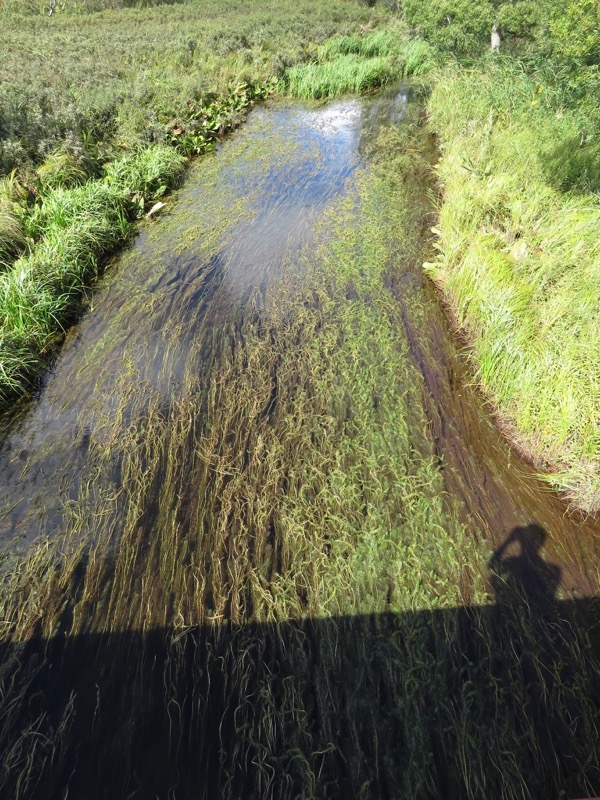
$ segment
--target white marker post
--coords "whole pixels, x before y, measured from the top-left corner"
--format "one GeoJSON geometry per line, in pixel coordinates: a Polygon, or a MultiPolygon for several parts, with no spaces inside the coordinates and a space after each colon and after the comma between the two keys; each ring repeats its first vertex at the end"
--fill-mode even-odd
{"type": "Polygon", "coordinates": [[[491,34],[491,51],[495,52],[499,51],[501,43],[501,38],[500,33],[498,27],[494,24],[491,34]]]}

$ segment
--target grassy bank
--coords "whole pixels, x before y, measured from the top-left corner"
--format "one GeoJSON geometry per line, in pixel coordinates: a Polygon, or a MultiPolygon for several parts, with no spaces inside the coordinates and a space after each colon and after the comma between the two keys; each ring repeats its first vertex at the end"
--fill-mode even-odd
{"type": "Polygon", "coordinates": [[[437,62],[437,56],[433,48],[422,39],[410,39],[406,26],[399,24],[389,24],[384,28],[365,34],[332,38],[319,48],[315,57],[310,63],[290,67],[286,72],[282,88],[293,96],[312,100],[327,97],[335,97],[347,93],[359,93],[377,88],[403,77],[419,76],[433,69],[437,62]]]}
{"type": "Polygon", "coordinates": [[[35,185],[29,198],[24,184],[14,172],[8,178],[0,179],[0,190],[4,195],[4,216],[0,220],[0,238],[5,256],[4,269],[0,274],[0,405],[35,388],[69,325],[77,318],[82,302],[98,278],[104,259],[125,242],[148,207],[175,187],[185,171],[186,156],[199,155],[212,149],[223,136],[240,122],[251,103],[269,93],[269,85],[238,83],[224,96],[209,96],[199,103],[188,103],[188,128],[178,125],[168,131],[167,143],[133,147],[133,152],[95,166],[103,177],[90,178],[81,158],[65,149],[49,157],[37,168],[35,185]]]}
{"type": "Polygon", "coordinates": [[[598,182],[600,160],[598,116],[590,94],[572,98],[576,87],[562,75],[528,69],[514,59],[496,59],[471,69],[450,68],[437,77],[430,105],[432,128],[439,134],[442,157],[438,168],[443,194],[438,231],[439,258],[429,271],[444,289],[472,345],[473,363],[481,386],[513,436],[549,474],[548,481],[568,495],[583,510],[597,510],[600,504],[600,429],[597,422],[600,405],[600,320],[596,294],[600,268],[598,182]]]}
{"type": "Polygon", "coordinates": [[[326,58],[325,42],[361,41],[358,31],[374,51],[386,51],[378,60],[365,53],[355,55],[351,69],[361,77],[329,89],[327,94],[369,88],[386,82],[399,72],[395,62],[402,29],[389,26],[389,14],[383,9],[369,9],[352,0],[335,0],[325,5],[307,0],[291,9],[280,4],[265,5],[205,2],[137,9],[115,9],[65,3],[49,18],[40,5],[4,4],[0,48],[5,66],[0,86],[0,169],[7,177],[0,182],[0,404],[34,389],[98,274],[104,257],[125,242],[136,219],[176,183],[182,172],[182,155],[193,157],[213,148],[223,135],[242,121],[250,105],[277,87],[286,92],[293,84],[287,73],[292,64],[326,58]]]}
{"type": "Polygon", "coordinates": [[[90,181],[79,187],[70,189],[56,188],[46,193],[43,203],[34,207],[26,219],[26,229],[36,244],[0,276],[0,402],[31,389],[46,366],[48,357],[60,342],[66,326],[76,318],[83,297],[98,277],[102,259],[125,241],[131,233],[133,223],[144,204],[162,194],[176,183],[184,170],[185,158],[170,147],[156,145],[108,166],[104,180],[90,181]]]}

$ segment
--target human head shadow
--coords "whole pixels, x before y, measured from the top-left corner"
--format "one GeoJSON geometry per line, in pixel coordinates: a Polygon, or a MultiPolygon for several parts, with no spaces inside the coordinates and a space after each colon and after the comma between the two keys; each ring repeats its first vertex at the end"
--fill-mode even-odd
{"type": "Polygon", "coordinates": [[[171,798],[387,798],[416,800],[493,797],[581,797],[600,792],[600,682],[599,600],[556,600],[557,571],[540,565],[542,537],[537,529],[515,530],[491,561],[510,575],[525,602],[502,596],[495,605],[233,625],[221,624],[32,639],[0,647],[0,796],[28,798],[171,798]],[[553,612],[526,611],[538,595],[553,612]]]}

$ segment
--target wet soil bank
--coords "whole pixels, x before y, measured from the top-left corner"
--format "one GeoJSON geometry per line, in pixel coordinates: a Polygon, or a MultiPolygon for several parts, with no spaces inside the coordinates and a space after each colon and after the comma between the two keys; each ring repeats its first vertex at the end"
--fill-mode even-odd
{"type": "MultiPolygon", "coordinates": [[[[568,503],[536,476],[535,468],[515,450],[494,424],[493,409],[488,409],[473,380],[468,361],[468,348],[450,330],[436,289],[426,279],[422,285],[422,296],[427,316],[417,324],[405,313],[403,319],[412,354],[423,378],[423,397],[444,476],[445,488],[451,496],[461,500],[462,520],[474,533],[500,546],[515,527],[537,524],[545,533],[544,543],[547,558],[561,567],[561,586],[565,597],[591,597],[598,593],[600,545],[600,520],[570,509],[568,503]]],[[[422,277],[413,275],[419,283],[422,277]]]]}
{"type": "Polygon", "coordinates": [[[453,340],[434,290],[421,276],[431,221],[424,190],[431,175],[424,140],[410,109],[411,89],[404,86],[374,98],[345,100],[315,108],[281,105],[260,108],[220,152],[196,165],[168,215],[149,226],[116,264],[64,351],[39,400],[6,427],[0,462],[0,534],[3,546],[0,603],[0,790],[20,797],[329,798],[518,798],[577,797],[600,791],[600,655],[598,622],[599,526],[576,518],[538,482],[493,426],[453,340]]]}

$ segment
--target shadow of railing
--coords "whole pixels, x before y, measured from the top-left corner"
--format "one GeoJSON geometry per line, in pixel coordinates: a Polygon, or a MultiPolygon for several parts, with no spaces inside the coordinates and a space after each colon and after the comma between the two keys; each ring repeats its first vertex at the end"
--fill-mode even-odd
{"type": "Polygon", "coordinates": [[[600,792],[600,600],[558,601],[536,608],[526,596],[491,606],[245,625],[225,625],[39,639],[3,646],[0,701],[1,792],[4,797],[70,798],[289,798],[304,797],[441,798],[580,797],[600,792]]]}

